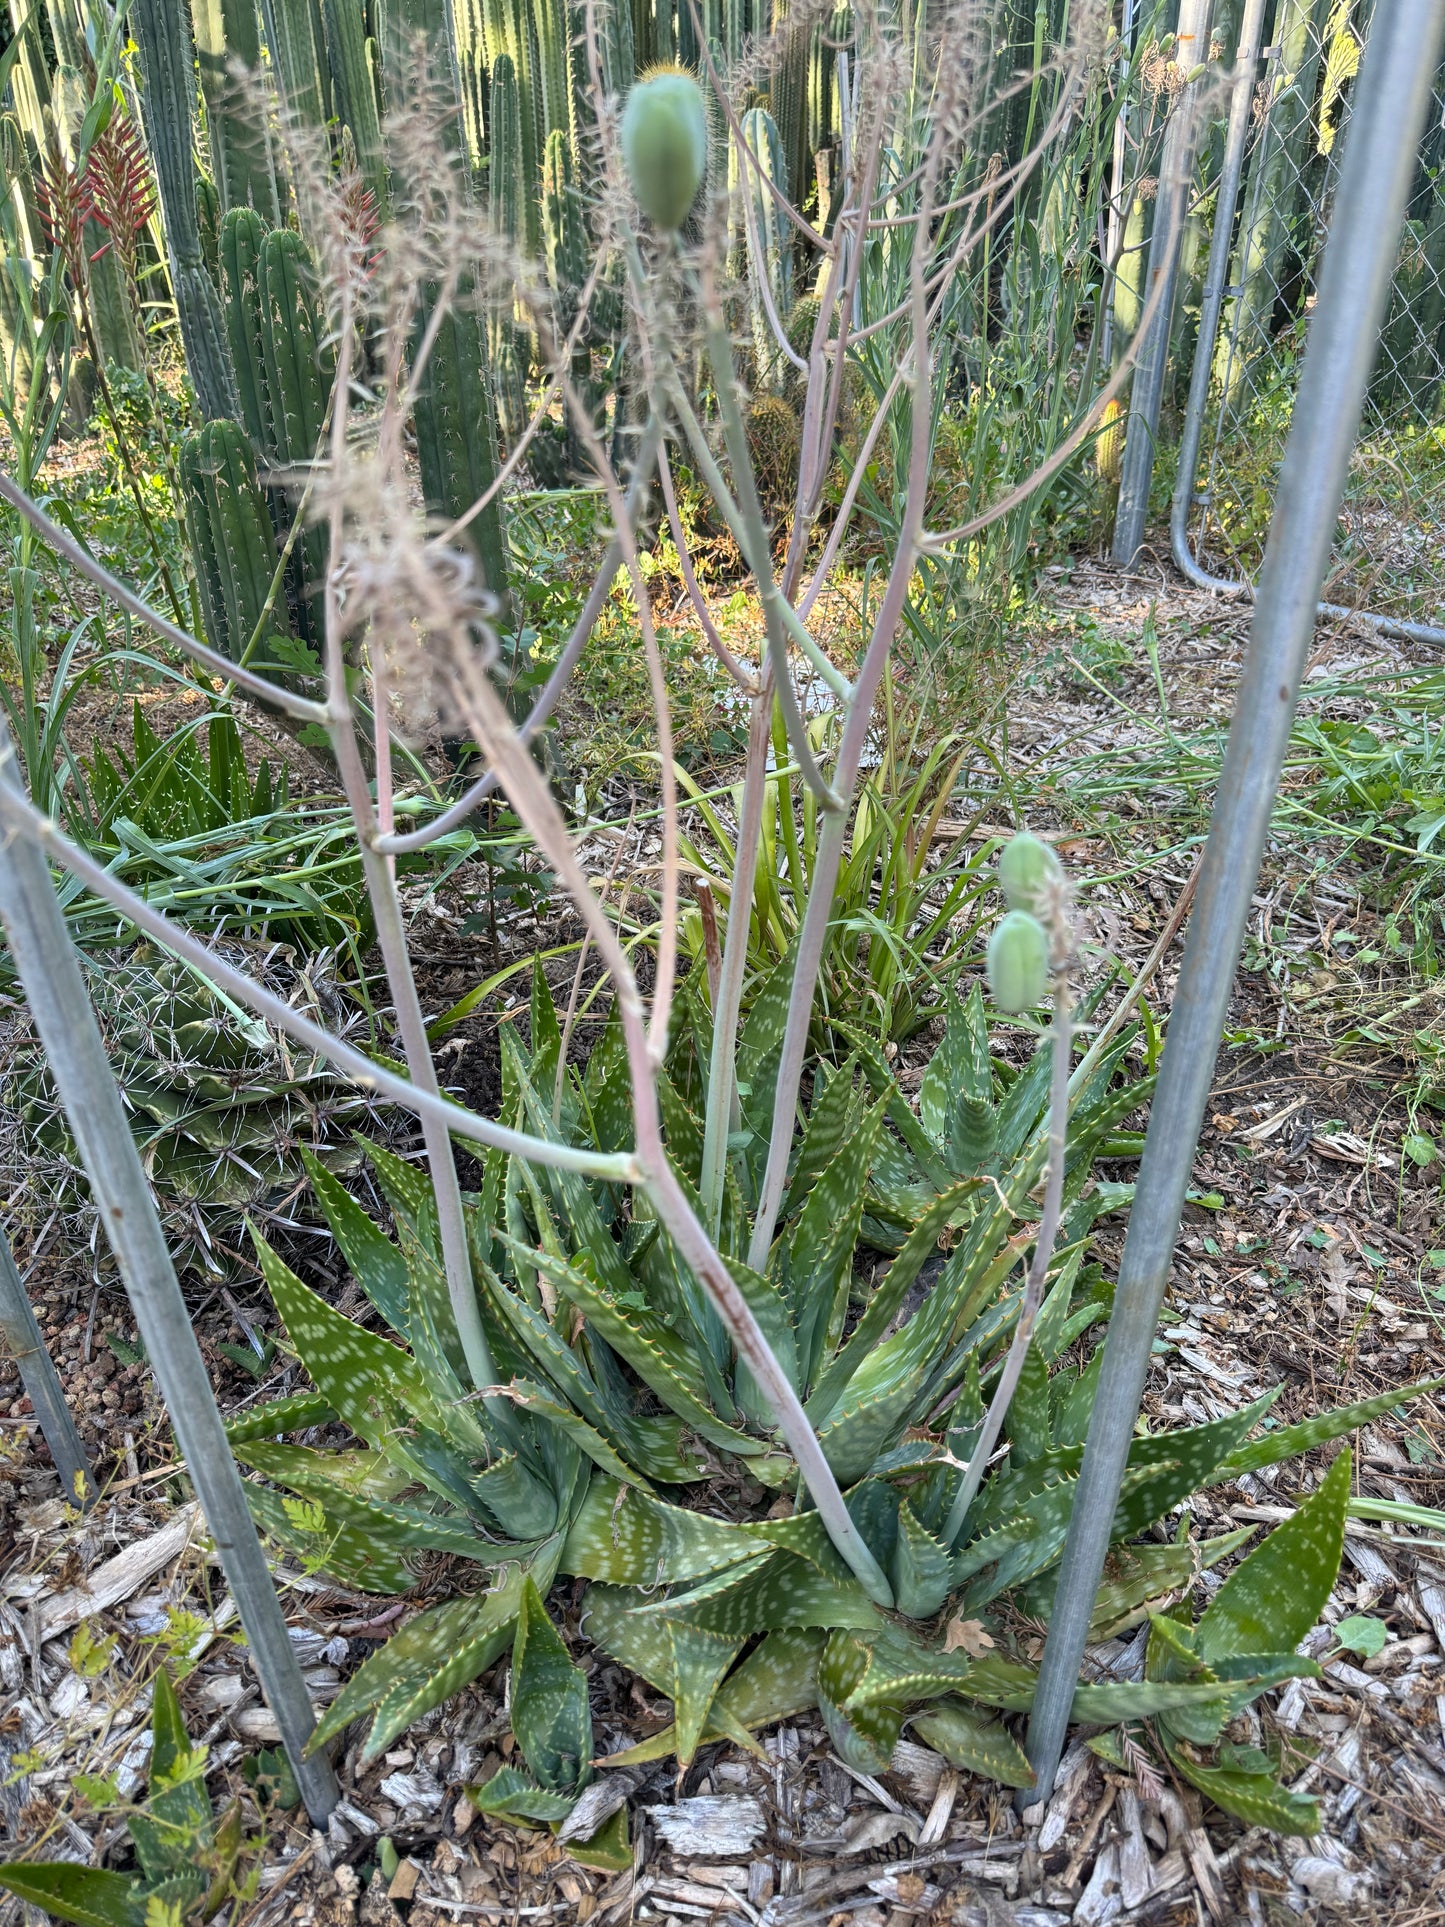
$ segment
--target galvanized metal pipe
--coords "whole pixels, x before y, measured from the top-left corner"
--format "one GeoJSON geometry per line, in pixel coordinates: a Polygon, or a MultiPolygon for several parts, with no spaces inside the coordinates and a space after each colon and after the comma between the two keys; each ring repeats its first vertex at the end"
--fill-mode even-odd
{"type": "MultiPolygon", "coordinates": [[[[1176,567],[1197,587],[1234,597],[1254,597],[1253,583],[1215,575],[1197,561],[1190,546],[1189,526],[1216,346],[1226,298],[1234,242],[1233,231],[1254,102],[1255,76],[1260,57],[1265,0],[1246,0],[1237,56],[1225,154],[1222,167],[1188,400],[1181,432],[1177,477],[1171,511],[1171,554],[1176,567]]],[[[1445,628],[1320,602],[1317,609],[1322,616],[1360,621],[1384,636],[1429,645],[1445,645],[1445,628]]]]}
{"type": "MultiPolygon", "coordinates": [[[[1185,85],[1171,109],[1160,166],[1160,184],[1146,280],[1146,301],[1162,288],[1154,318],[1140,352],[1133,377],[1112,548],[1113,559],[1120,567],[1131,567],[1143,543],[1160,410],[1167,366],[1177,278],[1194,157],[1198,85],[1185,85]]],[[[1175,59],[1187,72],[1204,62],[1208,54],[1212,0],[1181,0],[1175,59]]]]}
{"type": "Polygon", "coordinates": [[[1190,389],[1181,431],[1178,472],[1171,514],[1171,544],[1176,561],[1192,577],[1179,555],[1188,555],[1187,528],[1211,378],[1213,350],[1227,294],[1235,218],[1254,103],[1255,76],[1261,52],[1265,0],[1246,0],[1235,64],[1226,144],[1217,194],[1211,246],[1203,290],[1199,333],[1194,356],[1190,389]]]}
{"type": "Polygon", "coordinates": [[[1255,617],[1169,1027],[1028,1737],[1036,1781],[1023,1803],[1047,1797],[1056,1774],[1143,1388],[1250,903],[1256,883],[1353,449],[1395,268],[1399,236],[1445,22],[1440,0],[1397,0],[1378,11],[1360,71],[1341,172],[1340,188],[1268,540],[1255,617]]]}
{"type": "MultiPolygon", "coordinates": [[[[261,1685],[278,1726],[309,1816],[322,1825],[340,1797],[334,1771],[325,1755],[306,1760],[302,1752],[315,1724],[314,1714],[210,1386],[205,1367],[46,863],[38,843],[22,832],[0,837],[0,913],[17,971],[151,1363],[242,1622],[261,1685]]],[[[0,722],[0,784],[17,787],[14,747],[0,722]]]]}
{"type": "Polygon", "coordinates": [[[23,1282],[16,1267],[8,1240],[0,1229],[0,1340],[19,1365],[22,1382],[58,1471],[66,1500],[85,1509],[94,1501],[95,1487],[85,1452],[23,1282]]]}

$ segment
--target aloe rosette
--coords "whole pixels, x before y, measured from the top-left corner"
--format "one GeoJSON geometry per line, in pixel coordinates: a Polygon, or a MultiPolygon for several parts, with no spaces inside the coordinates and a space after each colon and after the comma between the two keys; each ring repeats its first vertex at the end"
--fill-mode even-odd
{"type": "MultiPolygon", "coordinates": [[[[315,1391],[248,1413],[230,1429],[259,1517],[275,1539],[347,1585],[403,1593],[447,1558],[490,1578],[416,1614],[345,1686],[320,1725],[316,1745],[367,1714],[366,1758],[512,1648],[512,1708],[530,1775],[514,1767],[475,1796],[486,1810],[559,1826],[590,1771],[584,1693],[540,1604],[559,1574],[586,1580],[585,1634],[674,1702],[674,1724],[619,1760],[676,1754],[682,1763],[713,1737],[756,1748],[755,1729],[800,1708],[818,1706],[843,1757],[866,1771],[884,1766],[906,1722],[956,1764],[1024,1785],[1029,1770],[1001,1715],[1030,1705],[1034,1672],[1003,1646],[981,1659],[943,1648],[937,1627],[945,1607],[990,1622],[1002,1599],[1046,1619],[1076,1485],[1099,1362],[1070,1363],[1083,1334],[1108,1315],[1108,1286],[1086,1251],[1097,1217],[1126,1203],[1129,1187],[1095,1182],[1092,1163],[1148,1089],[1126,1080],[1127,1033],[1074,1092],[1061,1238],[998,1460],[951,1543],[946,1521],[1018,1312],[1047,1135],[1048,1045],[1020,1072],[992,1059],[981,995],[947,1000],[943,1036],[911,1108],[878,1047],[860,1033],[846,1062],[820,1068],[766,1276],[742,1265],[786,1007],[786,959],[756,998],[740,1039],[740,1108],[721,1232],[724,1255],[803,1399],[862,1535],[891,1580],[898,1611],[881,1613],[838,1557],[816,1512],[762,1517],[798,1480],[767,1409],[661,1226],[611,1188],[490,1151],[467,1215],[475,1278],[499,1384],[469,1397],[438,1251],[430,1187],[412,1167],[373,1146],[367,1151],[395,1222],[393,1241],[320,1166],[312,1180],[348,1265],[397,1343],[331,1309],[257,1239],[266,1280],[315,1391]],[[521,1729],[518,1643],[547,1653],[553,1752],[521,1729]],[[860,1246],[891,1258],[858,1316],[853,1281],[860,1246]],[[285,1434],[339,1422],[354,1440],[344,1446],[285,1444],[285,1434]],[[724,1482],[738,1500],[725,1516],[699,1507],[701,1482],[724,1482]]],[[[1338,1567],[1346,1475],[1337,1469],[1298,1516],[1241,1565],[1199,1624],[1155,1613],[1145,1680],[1080,1687],[1076,1716],[1106,1727],[1147,1719],[1181,1772],[1226,1804],[1303,1826],[1305,1808],[1216,1750],[1218,1735],[1249,1698],[1312,1666],[1293,1651],[1327,1595],[1338,1567]]],[[[1135,1440],[1115,1524],[1116,1555],[1094,1611],[1098,1634],[1139,1622],[1250,1537],[1247,1531],[1161,1544],[1140,1536],[1203,1487],[1343,1435],[1402,1398],[1400,1391],[1249,1441],[1271,1398],[1199,1428],[1135,1440]]],[[[616,1148],[630,1128],[622,1047],[609,1028],[582,1074],[565,1063],[557,1014],[540,970],[534,978],[530,1048],[504,1029],[504,1115],[529,1129],[616,1148]]],[[[684,1182],[698,1177],[708,1006],[688,992],[661,1089],[671,1153],[684,1182]]]]}

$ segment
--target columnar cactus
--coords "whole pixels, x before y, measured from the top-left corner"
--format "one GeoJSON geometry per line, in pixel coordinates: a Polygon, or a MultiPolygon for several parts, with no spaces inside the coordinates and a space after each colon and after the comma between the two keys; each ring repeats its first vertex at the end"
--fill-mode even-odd
{"type": "Polygon", "coordinates": [[[239,417],[239,401],[219,301],[202,253],[196,210],[191,40],[183,0],[134,0],[128,21],[139,51],[142,77],[141,108],[147,143],[155,169],[169,256],[171,279],[187,366],[202,413],[210,420],[239,417]]]}
{"type": "Polygon", "coordinates": [[[388,199],[385,161],[376,88],[364,27],[363,9],[353,0],[323,0],[326,49],[336,116],[351,134],[358,170],[379,211],[386,207],[388,199]]]}
{"type": "MultiPolygon", "coordinates": [[[[785,320],[791,308],[792,284],[788,233],[777,204],[750,165],[743,183],[749,206],[747,264],[757,381],[770,387],[780,375],[781,354],[767,313],[763,290],[764,280],[780,321],[785,320]]],[[[788,191],[787,163],[777,126],[765,108],[754,107],[742,119],[742,134],[762,173],[787,197],[788,191]]]]}
{"type": "MultiPolygon", "coordinates": [[[[324,432],[334,361],[318,309],[313,268],[299,234],[279,229],[264,236],[257,265],[261,342],[265,375],[267,456],[293,488],[316,457],[324,432]]],[[[315,525],[303,535],[293,555],[299,559],[294,592],[304,637],[319,641],[323,626],[319,589],[326,568],[327,538],[324,528],[315,525]]]]}
{"type": "Polygon", "coordinates": [[[250,110],[238,91],[230,69],[234,62],[254,73],[261,66],[255,0],[191,0],[196,49],[216,187],[223,214],[234,208],[252,207],[270,225],[280,224],[280,206],[269,132],[264,113],[250,110]]]}
{"type": "Polygon", "coordinates": [[[250,443],[234,419],[212,420],[182,443],[180,466],[190,544],[201,590],[204,623],[212,648],[238,661],[262,617],[277,562],[275,533],[259,487],[250,443]]]}
{"type": "Polygon", "coordinates": [[[261,336],[257,265],[268,225],[253,207],[234,207],[222,220],[219,242],[220,273],[226,332],[236,379],[242,422],[256,450],[264,450],[267,438],[265,372],[261,336]]]}

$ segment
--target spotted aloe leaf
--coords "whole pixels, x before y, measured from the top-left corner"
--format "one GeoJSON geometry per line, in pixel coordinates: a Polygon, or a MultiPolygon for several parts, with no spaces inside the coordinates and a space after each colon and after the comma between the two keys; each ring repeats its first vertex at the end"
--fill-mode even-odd
{"type": "Polygon", "coordinates": [[[615,1586],[655,1586],[666,1583],[680,1585],[759,1556],[758,1538],[747,1528],[712,1518],[702,1512],[663,1503],[636,1487],[604,1478],[594,1479],[574,1518],[561,1555],[562,1571],[615,1586]]]}
{"type": "Polygon", "coordinates": [[[931,1618],[942,1606],[952,1586],[952,1555],[919,1521],[910,1504],[905,1500],[899,1507],[898,1530],[890,1570],[897,1609],[908,1616],[921,1619],[931,1618]]]}
{"type": "Polygon", "coordinates": [[[598,1586],[589,1590],[585,1630],[595,1644],[668,1697],[674,1704],[675,1749],[681,1766],[689,1765],[702,1736],[719,1686],[744,1642],[743,1635],[725,1635],[641,1614],[634,1610],[646,1597],[639,1589],[598,1586]]]}
{"type": "MultiPolygon", "coordinates": [[[[826,1635],[818,1630],[789,1629],[776,1632],[759,1643],[716,1692],[701,1740],[728,1739],[760,1757],[766,1757],[752,1736],[752,1729],[790,1718],[817,1705],[816,1668],[826,1635]]],[[[619,1766],[639,1764],[671,1756],[677,1748],[676,1728],[671,1725],[627,1751],[607,1756],[607,1764],[619,1766]]]]}
{"type": "Polygon", "coordinates": [[[490,1665],[510,1645],[526,1579],[549,1588],[556,1574],[561,1537],[557,1535],[525,1562],[516,1559],[501,1568],[491,1589],[484,1594],[463,1596],[417,1616],[359,1669],[324,1716],[307,1747],[310,1752],[362,1714],[375,1709],[362,1759],[372,1760],[421,1714],[440,1704],[490,1665]]]}
{"type": "Polygon", "coordinates": [[[1175,1746],[1168,1748],[1170,1760],[1177,1772],[1218,1806],[1252,1826],[1265,1827],[1275,1832],[1310,1837],[1321,1830],[1320,1807],[1314,1798],[1286,1789],[1270,1771],[1243,1771],[1236,1768],[1208,1765],[1194,1759],[1185,1749],[1175,1746]]]}
{"type": "Polygon", "coordinates": [[[978,1709],[957,1698],[948,1698],[913,1718],[912,1727],[917,1736],[953,1766],[1014,1788],[1027,1788],[1035,1785],[1035,1775],[1021,1747],[1001,1722],[983,1715],[978,1709]]]}
{"type": "Polygon", "coordinates": [[[706,1402],[705,1389],[695,1360],[679,1337],[640,1300],[625,1306],[581,1270],[533,1249],[525,1256],[568,1300],[579,1308],[610,1346],[667,1405],[710,1442],[746,1456],[766,1450],[765,1441],[748,1436],[720,1420],[706,1402]]]}
{"type": "Polygon", "coordinates": [[[325,1516],[315,1527],[317,1539],[323,1545],[335,1531],[364,1535],[375,1531],[380,1541],[400,1550],[441,1552],[490,1561],[497,1549],[479,1537],[476,1527],[460,1512],[433,1512],[388,1495],[385,1484],[379,1479],[362,1480],[349,1476],[356,1468],[356,1456],[279,1443],[258,1442],[237,1450],[243,1461],[272,1481],[316,1502],[325,1516]]]}
{"type": "Polygon", "coordinates": [[[811,1384],[822,1358],[830,1354],[842,1332],[869,1171],[872,1165],[886,1103],[882,1101],[870,1108],[813,1185],[788,1245],[788,1273],[800,1368],[805,1386],[811,1384]]]}
{"type": "Polygon", "coordinates": [[[398,1333],[406,1331],[408,1276],[405,1258],[337,1180],[304,1146],[300,1152],[329,1226],[346,1259],[351,1272],[381,1316],[398,1333]]]}
{"type": "MultiPolygon", "coordinates": [[[[1141,1622],[1149,1603],[1189,1586],[1200,1571],[1209,1569],[1240,1548],[1252,1536],[1254,1528],[1246,1527],[1202,1541],[1183,1539],[1173,1544],[1117,1545],[1110,1554],[1096,1599],[1089,1635],[1096,1640],[1118,1635],[1141,1622]]],[[[1045,1573],[1014,1595],[1021,1610],[1045,1622],[1051,1617],[1058,1572],[1045,1573]]]]}
{"type": "Polygon", "coordinates": [[[340,1522],[336,1502],[292,1501],[289,1505],[278,1492],[248,1482],[245,1488],[248,1506],[259,1527],[267,1537],[305,1562],[315,1562],[337,1582],[363,1592],[395,1595],[409,1591],[415,1582],[416,1549],[404,1540],[399,1541],[368,1511],[362,1519],[340,1522]]]}
{"type": "Polygon", "coordinates": [[[746,1565],[700,1582],[686,1592],[641,1610],[725,1634],[745,1636],[759,1631],[812,1627],[875,1630],[880,1622],[878,1611],[857,1583],[830,1579],[794,1554],[778,1552],[760,1556],[746,1565]]]}
{"type": "Polygon", "coordinates": [[[337,1414],[327,1399],[319,1393],[309,1392],[271,1401],[238,1413],[226,1421],[226,1436],[233,1447],[255,1440],[277,1438],[288,1433],[334,1422],[337,1414]]]}
{"type": "Polygon", "coordinates": [[[1312,1630],[1338,1576],[1350,1488],[1351,1456],[1348,1447],[1336,1457],[1316,1492],[1286,1521],[1274,1529],[1228,1578],[1196,1626],[1194,1643],[1202,1661],[1213,1666],[1250,1654],[1290,1652],[1312,1630]]]}
{"type": "Polygon", "coordinates": [[[78,1927],[145,1927],[147,1919],[146,1888],[135,1876],[63,1862],[17,1862],[0,1865],[0,1886],[50,1919],[76,1923],[78,1927]]]}
{"type": "Polygon", "coordinates": [[[576,1793],[554,1791],[541,1787],[516,1768],[505,1765],[485,1783],[468,1789],[468,1798],[478,1811],[489,1816],[544,1823],[565,1820],[575,1805],[576,1793]]]}
{"type": "Polygon", "coordinates": [[[881,1283],[875,1289],[852,1335],[821,1374],[806,1409],[816,1425],[830,1414],[847,1384],[883,1339],[925,1262],[937,1252],[939,1238],[948,1224],[963,1212],[980,1188],[979,1179],[970,1178],[950,1186],[935,1199],[915,1225],[881,1283]]]}
{"type": "Polygon", "coordinates": [[[554,1793],[576,1793],[590,1777],[592,1727],[586,1675],[572,1663],[564,1643],[548,1617],[535,1581],[529,1576],[524,1580],[514,1639],[510,1695],[512,1729],[537,1783],[554,1793]]]}
{"type": "Polygon", "coordinates": [[[1257,1439],[1237,1446],[1201,1483],[1214,1484],[1265,1468],[1344,1436],[1406,1402],[1440,1389],[1445,1383],[1445,1377],[1438,1376],[1274,1430],[1257,1439]]]}
{"type": "Polygon", "coordinates": [[[817,1702],[836,1751],[845,1764],[863,1772],[876,1773],[887,1769],[900,1734],[904,1713],[903,1701],[895,1697],[856,1702],[851,1696],[869,1667],[870,1649],[856,1634],[837,1629],[828,1634],[817,1667],[817,1702]]]}
{"type": "Polygon", "coordinates": [[[386,1428],[377,1409],[377,1393],[388,1392],[420,1416],[432,1414],[432,1401],[412,1358],[398,1347],[367,1331],[326,1304],[287,1267],[253,1227],[252,1235],[265,1281],[303,1365],[318,1390],[353,1431],[373,1445],[383,1446],[386,1428]]]}

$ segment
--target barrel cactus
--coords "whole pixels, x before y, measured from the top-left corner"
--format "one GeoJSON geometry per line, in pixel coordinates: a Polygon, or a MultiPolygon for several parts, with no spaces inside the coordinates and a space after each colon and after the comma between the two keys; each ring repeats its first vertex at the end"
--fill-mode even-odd
{"type": "MultiPolygon", "coordinates": [[[[348,1171],[359,1161],[352,1133],[367,1121],[369,1103],[314,1056],[284,1044],[173,958],[144,946],[118,961],[112,956],[87,962],[89,986],[135,1137],[178,1265],[213,1274],[247,1270],[245,1221],[295,1223],[309,1193],[302,1147],[330,1171],[348,1171]]],[[[19,1018],[11,1025],[6,1056],[7,1109],[23,1127],[0,1148],[7,1195],[36,1199],[35,1211],[58,1212],[78,1230],[93,1210],[89,1190],[34,1031],[19,1018]]],[[[312,959],[303,978],[274,955],[264,968],[275,990],[300,997],[315,1020],[351,1029],[358,1019],[328,982],[324,960],[312,959]]],[[[248,950],[244,967],[254,972],[257,958],[248,950]]]]}

